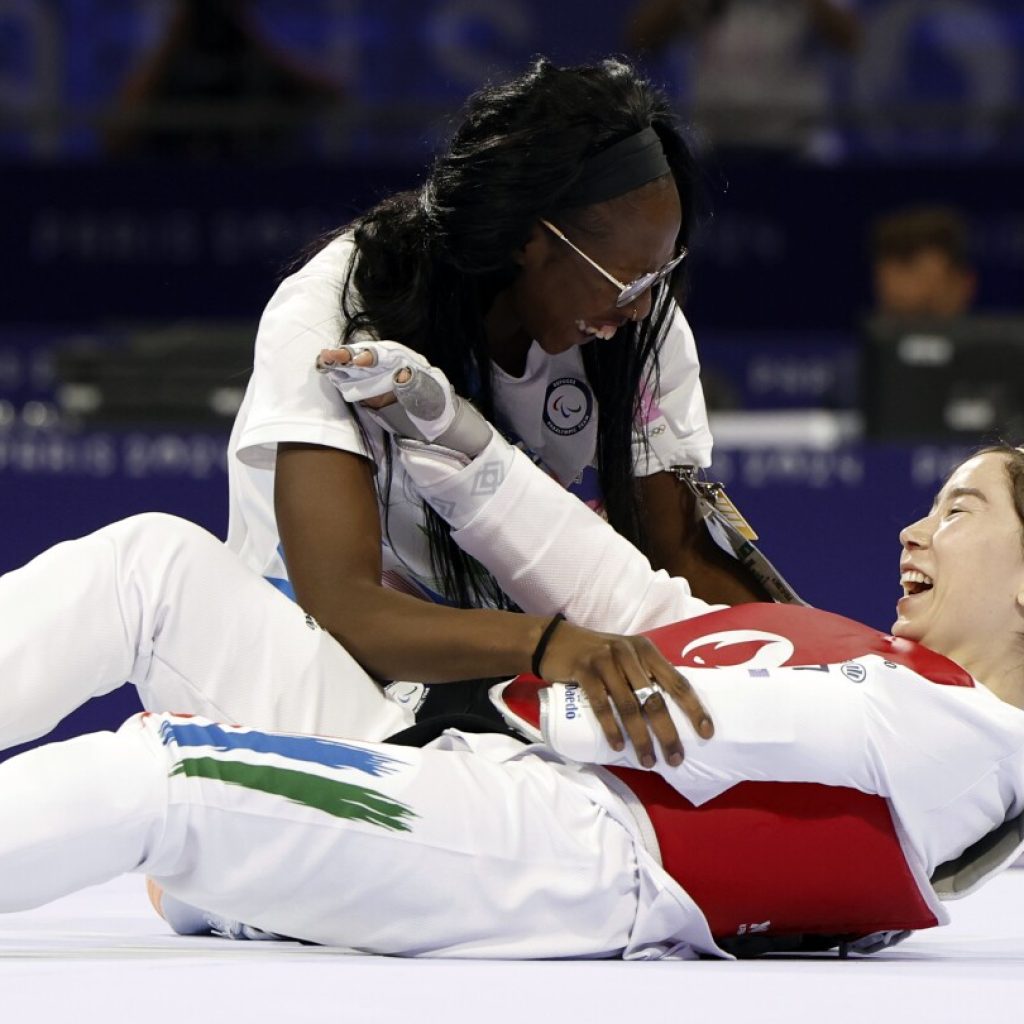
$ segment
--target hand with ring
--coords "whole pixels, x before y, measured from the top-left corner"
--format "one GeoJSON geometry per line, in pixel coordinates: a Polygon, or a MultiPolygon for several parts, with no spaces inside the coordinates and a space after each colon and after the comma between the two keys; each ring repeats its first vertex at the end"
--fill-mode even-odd
{"type": "Polygon", "coordinates": [[[670,714],[667,699],[671,699],[685,714],[701,738],[708,739],[714,735],[714,725],[696,693],[687,681],[648,638],[640,636],[622,636],[595,632],[563,622],[551,637],[539,666],[544,679],[552,681],[576,680],[583,689],[609,743],[616,750],[623,750],[625,742],[623,731],[636,752],[640,765],[652,769],[656,762],[654,744],[656,740],[666,764],[677,766],[685,758],[682,743],[670,714]]]}
{"type": "Polygon", "coordinates": [[[662,693],[661,688],[652,682],[652,684],[634,690],[634,696],[643,709],[647,702],[654,696],[662,693]]]}

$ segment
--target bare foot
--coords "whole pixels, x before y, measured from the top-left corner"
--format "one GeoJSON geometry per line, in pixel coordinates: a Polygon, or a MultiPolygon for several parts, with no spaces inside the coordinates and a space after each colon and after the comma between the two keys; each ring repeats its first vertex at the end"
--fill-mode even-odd
{"type": "Polygon", "coordinates": [[[162,907],[163,889],[152,879],[147,876],[146,881],[146,886],[147,894],[153,907],[161,918],[165,918],[162,907]]]}

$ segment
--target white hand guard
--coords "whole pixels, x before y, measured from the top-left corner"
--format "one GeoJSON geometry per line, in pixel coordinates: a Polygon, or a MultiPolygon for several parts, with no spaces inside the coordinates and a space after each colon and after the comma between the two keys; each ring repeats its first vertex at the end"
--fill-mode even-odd
{"type": "Polygon", "coordinates": [[[388,431],[399,436],[437,443],[472,457],[484,449],[492,439],[492,428],[469,402],[456,395],[444,373],[431,365],[419,354],[398,342],[383,341],[345,347],[353,358],[367,351],[375,360],[371,366],[361,366],[353,362],[343,365],[325,365],[318,361],[317,369],[326,375],[347,402],[354,403],[393,394],[398,403],[375,409],[363,408],[388,431]]]}
{"type": "Polygon", "coordinates": [[[374,341],[343,346],[340,350],[348,353],[351,360],[348,364],[325,364],[318,358],[316,367],[338,390],[346,402],[352,404],[391,394],[394,389],[394,375],[406,366],[430,370],[430,365],[422,356],[400,343],[389,341],[374,341]],[[369,366],[358,365],[355,361],[356,357],[367,352],[373,360],[369,366]]]}

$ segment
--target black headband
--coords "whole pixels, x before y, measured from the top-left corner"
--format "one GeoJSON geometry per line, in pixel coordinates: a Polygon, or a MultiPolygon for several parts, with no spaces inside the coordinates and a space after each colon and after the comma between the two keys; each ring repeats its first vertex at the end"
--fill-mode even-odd
{"type": "Polygon", "coordinates": [[[671,172],[659,137],[653,128],[648,127],[619,141],[584,160],[582,173],[559,205],[563,207],[576,207],[604,201],[631,191],[671,172]]]}

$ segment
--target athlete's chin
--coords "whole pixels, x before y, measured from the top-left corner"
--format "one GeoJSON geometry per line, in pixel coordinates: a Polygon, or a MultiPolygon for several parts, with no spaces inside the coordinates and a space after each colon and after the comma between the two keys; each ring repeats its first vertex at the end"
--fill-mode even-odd
{"type": "Polygon", "coordinates": [[[891,628],[891,634],[902,639],[916,641],[920,641],[921,631],[919,627],[915,627],[914,623],[902,615],[899,615],[891,628]]]}

